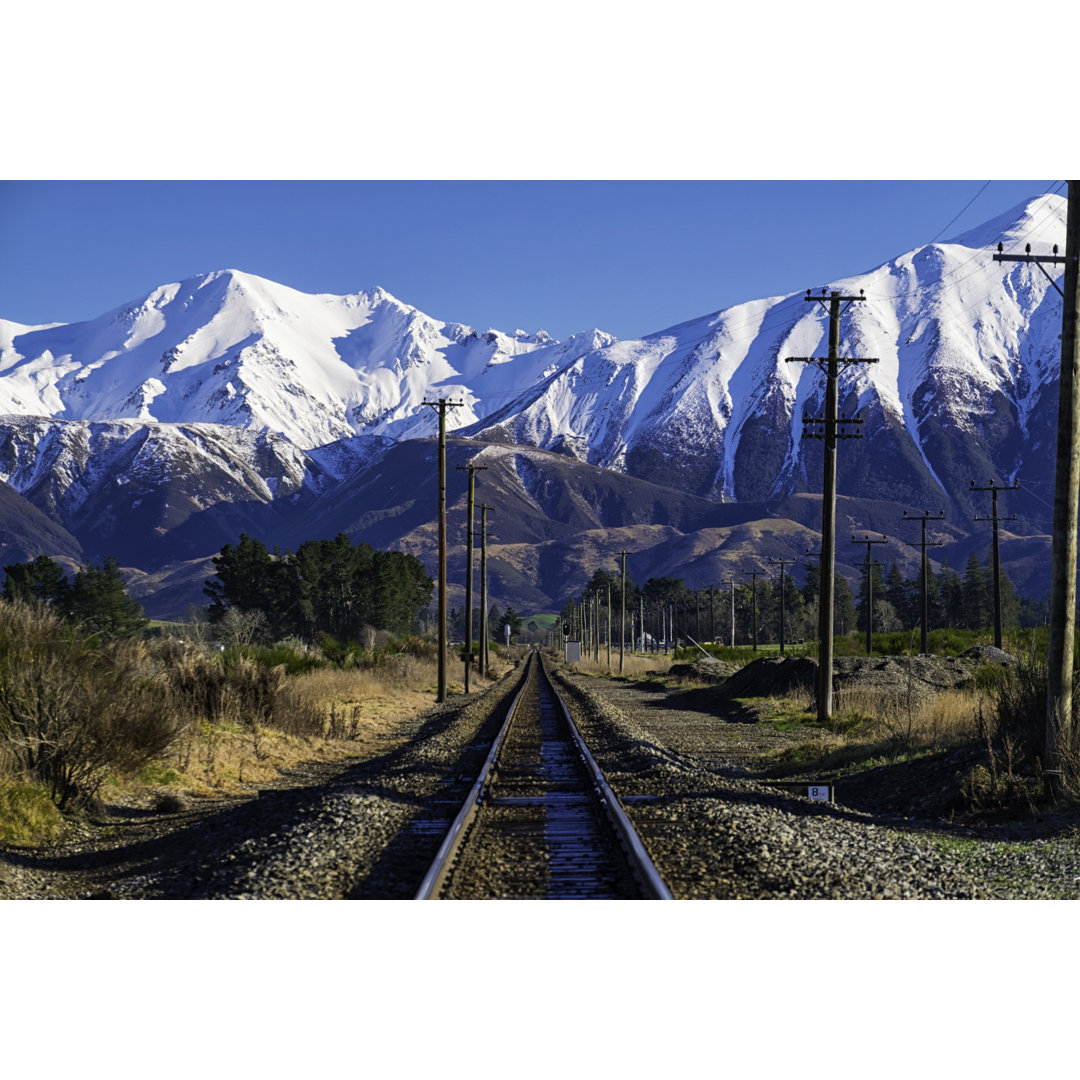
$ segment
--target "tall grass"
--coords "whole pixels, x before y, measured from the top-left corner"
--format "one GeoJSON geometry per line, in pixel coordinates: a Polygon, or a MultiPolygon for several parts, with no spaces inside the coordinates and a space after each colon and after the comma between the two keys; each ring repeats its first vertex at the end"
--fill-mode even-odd
{"type": "Polygon", "coordinates": [[[0,603],[0,762],[8,775],[30,778],[45,786],[61,809],[92,799],[110,770],[133,770],[166,748],[176,736],[182,722],[170,711],[166,686],[143,644],[131,640],[108,643],[77,633],[52,613],[24,601],[0,603]]]}
{"type": "MultiPolygon", "coordinates": [[[[0,781],[10,793],[31,786],[64,810],[92,803],[101,793],[134,785],[191,783],[198,791],[221,790],[238,781],[266,778],[305,753],[334,756],[326,744],[362,739],[371,723],[426,707],[438,680],[433,646],[419,639],[383,640],[377,648],[345,647],[339,652],[344,663],[336,666],[326,651],[291,642],[269,647],[239,645],[221,651],[173,636],[108,644],[78,632],[44,606],[17,601],[0,603],[0,781]]],[[[16,810],[0,804],[0,817],[12,817],[16,810]]]]}

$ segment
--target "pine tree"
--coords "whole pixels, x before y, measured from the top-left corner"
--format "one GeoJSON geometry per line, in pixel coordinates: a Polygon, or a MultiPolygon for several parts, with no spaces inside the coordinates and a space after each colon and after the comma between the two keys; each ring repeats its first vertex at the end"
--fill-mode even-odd
{"type": "MultiPolygon", "coordinates": [[[[883,574],[881,564],[871,559],[870,582],[872,589],[872,596],[875,613],[873,632],[883,629],[880,618],[880,605],[886,600],[883,574]]],[[[864,568],[859,580],[859,588],[856,608],[857,612],[857,627],[865,632],[866,627],[868,606],[867,601],[867,576],[864,568]]]]}
{"type": "Polygon", "coordinates": [[[72,619],[87,632],[109,638],[130,638],[141,634],[147,623],[141,606],[127,594],[117,561],[111,557],[106,557],[101,568],[90,565],[81,568],[77,574],[71,589],[69,600],[72,619]]]}
{"type": "Polygon", "coordinates": [[[515,637],[520,633],[522,624],[522,619],[509,604],[504,611],[499,615],[499,621],[500,635],[504,632],[503,628],[509,625],[511,637],[515,637]]]}
{"type": "Polygon", "coordinates": [[[892,607],[901,628],[910,629],[914,622],[910,605],[912,593],[908,583],[904,579],[895,559],[891,565],[885,581],[885,597],[892,607]]]}
{"type": "Polygon", "coordinates": [[[990,625],[992,618],[992,599],[987,603],[987,582],[976,554],[972,551],[966,565],[962,593],[959,606],[959,618],[950,624],[972,630],[982,629],[990,625]]]}
{"type": "Polygon", "coordinates": [[[837,573],[834,580],[834,633],[843,636],[856,626],[856,616],[854,598],[850,584],[845,576],[837,573]]]}
{"type": "Polygon", "coordinates": [[[3,567],[7,575],[3,591],[4,598],[10,600],[17,596],[47,604],[64,614],[68,610],[71,587],[61,567],[47,556],[41,555],[31,562],[10,565],[3,567]]]}

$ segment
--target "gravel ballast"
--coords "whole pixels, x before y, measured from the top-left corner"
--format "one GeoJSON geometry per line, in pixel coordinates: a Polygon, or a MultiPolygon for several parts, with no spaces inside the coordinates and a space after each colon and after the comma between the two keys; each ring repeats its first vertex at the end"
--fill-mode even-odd
{"type": "MultiPolygon", "coordinates": [[[[1080,897],[1080,845],[1058,818],[1053,834],[1034,820],[978,829],[946,823],[933,799],[925,802],[868,774],[841,785],[834,803],[816,802],[766,781],[760,770],[761,757],[788,736],[749,718],[736,703],[727,708],[655,683],[637,684],[556,669],[556,686],[578,718],[583,733],[676,899],[1007,899],[1080,897]]],[[[395,730],[387,751],[360,762],[305,767],[247,797],[85,824],[76,836],[50,849],[0,851],[0,899],[410,899],[478,770],[524,669],[519,669],[481,694],[454,697],[395,730]]],[[[941,787],[964,762],[946,758],[925,767],[929,785],[941,787]]]]}
{"type": "Polygon", "coordinates": [[[783,739],[772,727],[746,720],[740,710],[708,712],[678,708],[678,694],[608,679],[564,673],[559,680],[571,706],[581,714],[586,736],[676,897],[730,899],[877,899],[1075,898],[1080,896],[1080,847],[1073,828],[1067,835],[1037,836],[1032,823],[983,830],[887,811],[864,811],[843,804],[812,801],[754,777],[762,752],[783,739]]]}

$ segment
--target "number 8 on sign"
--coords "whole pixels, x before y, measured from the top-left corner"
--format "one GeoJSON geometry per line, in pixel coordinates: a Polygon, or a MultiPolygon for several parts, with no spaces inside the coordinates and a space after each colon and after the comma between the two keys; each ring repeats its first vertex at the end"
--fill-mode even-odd
{"type": "Polygon", "coordinates": [[[829,801],[829,788],[826,786],[811,786],[808,790],[808,797],[814,801],[829,801]]]}

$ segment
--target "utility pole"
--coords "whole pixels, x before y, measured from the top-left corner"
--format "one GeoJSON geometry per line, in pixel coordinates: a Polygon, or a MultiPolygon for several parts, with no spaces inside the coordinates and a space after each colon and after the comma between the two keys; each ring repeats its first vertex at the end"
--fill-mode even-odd
{"type": "Polygon", "coordinates": [[[735,644],[735,582],[733,578],[727,581],[721,581],[721,585],[725,584],[730,586],[730,632],[729,647],[734,648],[735,644]]]}
{"type": "Polygon", "coordinates": [[[887,538],[883,533],[879,540],[873,539],[867,534],[862,541],[852,535],[851,543],[865,543],[867,547],[866,562],[867,583],[866,587],[867,605],[866,655],[870,657],[872,650],[872,622],[873,618],[872,587],[872,571],[871,548],[873,544],[880,544],[889,542],[887,538]]]}
{"type": "MultiPolygon", "coordinates": [[[[819,586],[818,602],[820,608],[820,563],[821,553],[808,549],[805,552],[806,557],[815,558],[819,560],[818,567],[818,588],[819,586]]],[[[820,616],[818,621],[820,627],[820,616]]]]}
{"type": "Polygon", "coordinates": [[[756,591],[756,579],[762,572],[756,569],[750,572],[752,576],[752,646],[755,653],[758,649],[758,625],[757,614],[756,591]]]}
{"type": "Polygon", "coordinates": [[[607,579],[607,609],[606,632],[607,644],[607,662],[608,674],[611,675],[611,589],[610,578],[607,579]]]}
{"type": "Polygon", "coordinates": [[[599,663],[600,657],[601,632],[600,623],[600,595],[598,589],[593,594],[593,635],[594,643],[593,658],[596,663],[599,663]]]}
{"type": "Polygon", "coordinates": [[[795,559],[770,558],[769,561],[780,565],[780,608],[779,617],[780,639],[780,654],[784,656],[786,635],[785,620],[785,565],[794,563],[795,559]]]}
{"type": "Polygon", "coordinates": [[[621,558],[621,597],[620,644],[619,670],[620,676],[624,672],[625,626],[626,577],[626,558],[629,552],[622,551],[617,553],[621,558]]]}
{"type": "Polygon", "coordinates": [[[457,470],[466,470],[468,475],[467,519],[466,592],[465,635],[466,647],[465,651],[464,692],[469,694],[471,686],[470,680],[472,663],[473,624],[473,585],[474,533],[473,529],[475,489],[475,471],[484,471],[487,467],[470,464],[466,465],[458,465],[457,470]]]}
{"type": "Polygon", "coordinates": [[[841,425],[862,423],[858,418],[843,418],[838,416],[838,380],[840,365],[877,362],[876,358],[839,358],[839,322],[841,314],[854,303],[865,300],[861,290],[859,296],[844,296],[835,290],[830,293],[823,289],[821,297],[814,297],[808,289],[805,300],[825,305],[824,297],[828,296],[829,324],[828,358],[812,357],[788,358],[786,362],[814,363],[826,374],[826,403],[825,416],[821,418],[804,418],[804,425],[812,425],[818,430],[808,433],[804,427],[804,437],[824,439],[824,465],[822,519],[822,552],[820,566],[819,637],[819,660],[817,705],[819,722],[827,722],[832,712],[832,686],[834,607],[836,490],[836,441],[842,438],[861,438],[859,434],[838,431],[841,425]]]}
{"type": "MultiPolygon", "coordinates": [[[[1072,739],[1072,693],[1077,561],[1077,519],[1080,506],[1080,353],[1076,326],[1080,315],[1080,181],[1069,180],[1068,189],[1064,274],[1063,305],[1059,383],[1058,421],[1051,565],[1050,618],[1048,649],[1048,688],[1045,730],[1045,765],[1057,792],[1062,788],[1064,761],[1072,739]]],[[[1042,261],[1058,262],[1056,245],[1052,256],[1031,256],[1029,244],[1026,256],[1005,256],[1000,243],[995,261],[1034,261],[1046,274],[1042,261]]]]}
{"type": "Polygon", "coordinates": [[[487,547],[488,532],[487,527],[487,513],[495,508],[481,503],[481,560],[480,639],[479,659],[481,677],[487,680],[489,670],[488,635],[487,547]]]}
{"type": "Polygon", "coordinates": [[[446,612],[446,409],[460,407],[465,403],[451,401],[445,398],[434,402],[424,401],[423,405],[437,409],[439,415],[438,428],[438,576],[439,597],[438,602],[438,674],[437,703],[445,702],[447,694],[446,669],[446,633],[447,629],[446,612]]]}
{"type": "Polygon", "coordinates": [[[928,624],[928,563],[926,551],[928,546],[942,546],[943,541],[928,542],[926,538],[926,523],[930,520],[944,520],[944,514],[942,510],[937,516],[930,515],[929,510],[922,516],[909,515],[905,509],[903,516],[905,520],[917,520],[921,522],[921,539],[919,543],[904,541],[910,547],[921,547],[921,623],[920,652],[924,654],[928,652],[927,642],[928,624]]]}
{"type": "Polygon", "coordinates": [[[976,487],[974,481],[971,481],[971,491],[992,491],[992,513],[990,517],[974,516],[973,521],[992,521],[993,525],[992,554],[993,574],[994,635],[994,646],[1000,649],[1002,644],[1000,572],[999,549],[998,521],[1017,521],[1017,514],[1006,518],[998,517],[998,491],[1019,490],[1019,483],[999,487],[991,482],[988,486],[976,487]]]}

